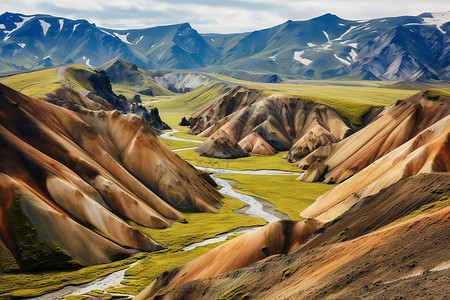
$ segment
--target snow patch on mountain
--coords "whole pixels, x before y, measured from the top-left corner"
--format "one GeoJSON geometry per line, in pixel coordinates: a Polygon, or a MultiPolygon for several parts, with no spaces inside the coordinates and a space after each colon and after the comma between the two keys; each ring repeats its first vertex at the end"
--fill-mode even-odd
{"type": "Polygon", "coordinates": [[[305,58],[300,57],[304,54],[304,50],[301,51],[296,51],[295,50],[293,59],[300,62],[305,65],[308,65],[313,61],[305,58]]]}
{"type": "Polygon", "coordinates": [[[127,38],[129,34],[130,33],[128,33],[124,35],[114,32],[115,33],[113,34],[125,43],[132,45],[130,44],[133,44],[129,42],[127,38]]]}
{"type": "Polygon", "coordinates": [[[450,12],[443,12],[441,13],[431,13],[432,17],[426,17],[422,18],[424,25],[434,25],[444,34],[446,34],[446,32],[442,29],[442,25],[448,22],[450,22],[450,12]]]}
{"type": "Polygon", "coordinates": [[[22,48],[25,48],[26,44],[22,43],[17,44],[22,48]]]}
{"type": "Polygon", "coordinates": [[[346,65],[350,65],[351,63],[346,60],[339,57],[335,54],[334,53],[334,57],[346,65]]]}
{"type": "Polygon", "coordinates": [[[64,24],[64,20],[62,19],[57,20],[59,21],[60,27],[60,31],[62,31],[64,24]]]}
{"type": "Polygon", "coordinates": [[[330,41],[328,33],[322,30],[323,33],[326,37],[329,43],[329,41],[330,41]]]}
{"type": "Polygon", "coordinates": [[[349,43],[347,44],[353,48],[357,48],[358,47],[358,43],[349,43]]]}
{"type": "Polygon", "coordinates": [[[104,33],[113,37],[117,37],[116,36],[104,30],[99,28],[100,31],[104,33]]]}
{"type": "Polygon", "coordinates": [[[349,52],[349,56],[353,62],[353,59],[354,61],[357,55],[356,51],[353,49],[349,52]]]}
{"type": "Polygon", "coordinates": [[[142,35],[135,44],[136,45],[141,41],[144,36],[142,35]]]}
{"type": "Polygon", "coordinates": [[[73,32],[75,32],[76,28],[81,24],[79,23],[77,24],[75,24],[73,28],[73,32]]]}
{"type": "Polygon", "coordinates": [[[7,41],[12,33],[17,30],[21,28],[23,25],[29,21],[34,18],[34,16],[30,17],[25,17],[21,16],[22,21],[18,22],[14,22],[14,23],[16,26],[15,28],[10,31],[5,31],[3,32],[7,34],[3,40],[3,41],[7,41]]]}
{"type": "Polygon", "coordinates": [[[279,54],[275,54],[275,55],[269,57],[269,59],[273,60],[274,62],[276,60],[276,56],[279,54]]]}
{"type": "Polygon", "coordinates": [[[317,46],[313,43],[308,42],[307,45],[310,47],[312,47],[317,46]]]}
{"type": "Polygon", "coordinates": [[[337,41],[342,40],[342,38],[358,26],[352,26],[338,38],[334,39],[337,41]]]}
{"type": "Polygon", "coordinates": [[[43,30],[43,34],[45,37],[47,33],[49,28],[51,25],[51,24],[46,22],[43,20],[39,20],[40,23],[43,30]]]}
{"type": "Polygon", "coordinates": [[[4,24],[0,24],[0,29],[6,29],[6,28],[4,24]]]}

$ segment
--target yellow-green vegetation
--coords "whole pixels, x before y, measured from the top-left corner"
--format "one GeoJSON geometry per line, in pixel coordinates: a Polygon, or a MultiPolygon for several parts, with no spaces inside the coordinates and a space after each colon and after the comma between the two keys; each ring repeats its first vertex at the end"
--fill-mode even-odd
{"type": "Polygon", "coordinates": [[[113,288],[107,289],[108,292],[121,293],[136,295],[149,285],[155,277],[163,272],[180,266],[193,260],[223,243],[224,242],[218,242],[220,243],[211,244],[188,251],[181,251],[165,250],[157,252],[148,253],[139,263],[125,272],[125,279],[122,281],[123,287],[113,288]]]}
{"type": "Polygon", "coordinates": [[[39,296],[50,292],[58,290],[68,285],[80,285],[94,280],[125,268],[135,261],[144,257],[147,253],[141,253],[129,258],[108,264],[98,265],[82,268],[78,270],[39,273],[33,274],[7,275],[0,276],[0,299],[26,298],[39,296]]]}
{"type": "Polygon", "coordinates": [[[172,250],[179,250],[188,245],[193,243],[202,241],[205,239],[213,237],[221,233],[227,232],[241,226],[254,226],[266,224],[265,220],[236,214],[232,212],[245,206],[244,203],[236,199],[230,198],[225,198],[218,214],[210,213],[184,213],[186,219],[189,224],[175,223],[170,227],[165,229],[152,229],[141,226],[131,221],[128,222],[166,247],[172,250]]]}
{"type": "Polygon", "coordinates": [[[288,267],[282,270],[282,277],[289,277],[292,273],[291,269],[288,267]]]}
{"type": "Polygon", "coordinates": [[[250,297],[250,293],[246,293],[244,294],[246,286],[244,285],[240,285],[227,291],[216,299],[217,300],[232,300],[249,299],[250,297]]]}
{"type": "Polygon", "coordinates": [[[72,65],[66,68],[64,72],[64,75],[72,87],[76,88],[81,89],[89,91],[93,91],[93,88],[88,78],[91,74],[94,74],[94,71],[90,70],[89,68],[85,66],[80,64],[75,64],[77,65],[72,65]]]}
{"type": "Polygon", "coordinates": [[[18,192],[14,192],[14,198],[9,213],[9,219],[14,237],[20,257],[21,266],[28,271],[37,271],[44,268],[49,269],[68,269],[78,267],[80,266],[79,262],[75,261],[68,253],[55,244],[51,245],[42,241],[39,237],[36,229],[26,215],[23,213],[21,205],[20,198],[24,196],[18,192]]]}
{"type": "Polygon", "coordinates": [[[217,74],[214,74],[215,77],[251,88],[263,91],[263,94],[268,95],[279,93],[298,97],[304,100],[327,105],[336,110],[341,117],[356,125],[362,124],[362,116],[369,111],[371,107],[388,105],[394,103],[396,100],[406,98],[420,91],[418,90],[411,90],[386,88],[383,86],[393,84],[389,81],[352,81],[340,82],[329,80],[319,80],[311,81],[301,80],[291,81],[287,83],[257,83],[240,80],[217,74]]]}
{"type": "Polygon", "coordinates": [[[285,161],[283,158],[286,152],[280,152],[274,155],[260,155],[251,153],[252,156],[234,159],[219,159],[202,156],[193,150],[183,150],[176,153],[182,158],[197,166],[229,169],[238,170],[256,170],[261,169],[291,171],[295,172],[302,171],[296,166],[285,161]]]}
{"type": "Polygon", "coordinates": [[[191,147],[196,147],[200,146],[200,143],[185,141],[175,140],[158,137],[159,141],[169,148],[172,149],[177,149],[191,147]]]}
{"type": "Polygon", "coordinates": [[[10,251],[2,241],[0,238],[0,271],[7,272],[15,272],[19,270],[19,267],[10,251]]]}
{"type": "Polygon", "coordinates": [[[74,296],[68,296],[63,299],[68,300],[82,300],[87,299],[90,297],[86,295],[76,295],[74,296]]]}
{"type": "Polygon", "coordinates": [[[6,77],[0,78],[0,82],[26,95],[36,98],[45,98],[45,95],[53,92],[64,84],[64,80],[60,79],[56,76],[57,68],[48,69],[24,73],[6,77]]]}
{"type": "Polygon", "coordinates": [[[203,105],[207,104],[216,99],[229,89],[225,84],[219,83],[209,83],[211,84],[204,85],[192,91],[181,96],[168,101],[161,102],[156,104],[157,107],[162,110],[172,110],[176,109],[178,113],[189,111],[193,111],[203,105]]]}
{"type": "Polygon", "coordinates": [[[299,176],[295,175],[278,175],[274,176],[268,175],[225,174],[218,177],[232,180],[231,185],[242,193],[263,199],[271,203],[276,206],[276,210],[283,212],[293,220],[301,220],[299,213],[313,203],[317,197],[328,191],[336,185],[317,183],[308,183],[294,180],[299,176]]]}
{"type": "Polygon", "coordinates": [[[448,91],[437,89],[428,89],[424,91],[424,93],[427,98],[436,99],[441,96],[443,96],[450,97],[450,92],[448,91]]]}
{"type": "Polygon", "coordinates": [[[450,205],[450,196],[443,196],[437,201],[424,205],[418,209],[405,216],[394,221],[387,225],[379,229],[381,229],[389,227],[400,223],[418,216],[422,214],[431,212],[436,210],[450,205]]]}
{"type": "Polygon", "coordinates": [[[375,279],[372,283],[372,286],[374,286],[378,285],[382,283],[382,280],[379,278],[375,279]]]}

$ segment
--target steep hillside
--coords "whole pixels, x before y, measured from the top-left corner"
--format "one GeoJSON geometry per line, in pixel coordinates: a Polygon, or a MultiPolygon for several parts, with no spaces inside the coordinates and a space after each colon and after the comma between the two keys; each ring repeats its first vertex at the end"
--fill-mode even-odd
{"type": "Polygon", "coordinates": [[[200,34],[187,23],[140,29],[117,30],[98,27],[85,20],[73,20],[45,15],[25,15],[6,12],[0,16],[0,64],[2,72],[50,66],[74,62],[96,67],[118,57],[138,65],[153,69],[200,69],[229,74],[252,74],[256,73],[271,74],[262,76],[244,75],[248,79],[259,81],[280,81],[277,73],[307,79],[327,79],[331,78],[373,80],[381,78],[391,80],[428,80],[432,79],[449,80],[449,44],[450,12],[426,13],[416,16],[389,17],[362,21],[346,20],[331,14],[326,14],[309,20],[299,21],[289,21],[273,27],[246,33],[228,34],[200,34]]]}
{"type": "Polygon", "coordinates": [[[339,183],[350,177],[378,159],[412,139],[418,134],[432,125],[450,114],[450,97],[444,92],[429,90],[428,91],[414,95],[406,99],[397,101],[395,105],[386,107],[371,123],[359,131],[338,143],[318,149],[298,162],[299,166],[304,167],[311,166],[317,159],[321,159],[326,167],[320,175],[319,179],[323,177],[325,182],[334,182],[339,183]]]}
{"type": "Polygon", "coordinates": [[[424,130],[412,139],[388,153],[323,195],[317,198],[316,202],[300,213],[304,217],[315,217],[325,220],[331,220],[342,214],[355,203],[365,196],[372,195],[403,178],[422,173],[439,172],[450,172],[450,115],[449,115],[424,130]]]}
{"type": "Polygon", "coordinates": [[[220,275],[221,268],[232,262],[236,263],[246,260],[236,260],[234,254],[244,257],[252,252],[252,247],[241,247],[227,255],[220,256],[220,265],[213,258],[219,251],[235,245],[240,241],[253,238],[257,232],[248,233],[213,250],[194,261],[161,275],[144,291],[136,299],[143,299],[151,294],[156,299],[244,299],[248,297],[256,299],[293,299],[329,297],[335,299],[358,299],[362,297],[370,299],[403,297],[407,295],[417,298],[440,298],[450,291],[446,283],[449,274],[448,267],[449,254],[447,248],[449,237],[444,233],[450,229],[449,186],[448,174],[424,174],[403,180],[374,196],[366,198],[350,209],[345,214],[317,230],[293,251],[285,255],[273,255],[254,264],[220,275]],[[206,266],[202,273],[195,272],[194,265],[201,263],[206,266]]]}
{"type": "Polygon", "coordinates": [[[310,103],[294,97],[283,95],[273,95],[262,99],[261,92],[243,89],[238,87],[194,114],[189,121],[191,125],[191,133],[196,133],[200,136],[211,136],[220,129],[230,136],[234,137],[241,147],[250,152],[261,154],[273,154],[277,151],[286,151],[291,149],[287,157],[292,158],[305,156],[318,147],[341,140],[350,130],[337,113],[325,105],[310,103]]]}
{"type": "MultiPolygon", "coordinates": [[[[124,220],[131,220],[146,227],[165,228],[175,221],[184,221],[181,211],[216,212],[220,204],[220,195],[203,177],[199,172],[159,143],[152,128],[144,119],[132,114],[124,115],[117,111],[89,110],[85,105],[64,103],[71,111],[44,101],[35,100],[0,84],[0,98],[2,109],[0,113],[0,145],[2,156],[0,163],[1,215],[0,235],[3,241],[21,267],[28,271],[49,268],[65,268],[75,265],[85,265],[109,262],[129,255],[127,248],[134,248],[147,251],[161,249],[161,246],[139,231],[129,226],[124,220]]],[[[95,104],[85,99],[78,103],[95,104]]]]}
{"type": "Polygon", "coordinates": [[[117,58],[101,66],[98,70],[103,70],[108,76],[112,84],[124,86],[129,86],[141,94],[152,96],[164,96],[173,95],[170,91],[152,81],[149,76],[145,74],[145,70],[139,68],[135,65],[120,58],[117,58]]]}

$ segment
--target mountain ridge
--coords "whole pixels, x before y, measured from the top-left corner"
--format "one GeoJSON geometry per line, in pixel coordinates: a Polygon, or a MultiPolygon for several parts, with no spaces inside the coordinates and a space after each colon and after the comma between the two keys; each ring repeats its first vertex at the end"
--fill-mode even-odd
{"type": "Polygon", "coordinates": [[[251,32],[229,34],[199,33],[188,23],[184,23],[139,29],[111,29],[100,27],[85,20],[73,20],[41,14],[29,15],[6,12],[0,16],[0,67],[2,73],[72,62],[82,63],[90,67],[97,67],[117,57],[146,68],[169,69],[235,70],[283,74],[305,79],[324,79],[363,74],[362,79],[414,80],[450,80],[450,60],[447,55],[449,51],[450,12],[424,13],[417,16],[388,17],[361,21],[345,20],[329,13],[309,20],[297,21],[289,20],[279,25],[251,32]]]}

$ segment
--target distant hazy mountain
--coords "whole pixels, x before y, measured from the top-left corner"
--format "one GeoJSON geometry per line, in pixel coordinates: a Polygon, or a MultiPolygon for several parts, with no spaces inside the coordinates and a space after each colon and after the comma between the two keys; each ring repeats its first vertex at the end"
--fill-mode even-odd
{"type": "Polygon", "coordinates": [[[71,62],[76,62],[97,67],[116,57],[120,57],[137,65],[157,69],[210,69],[216,71],[247,71],[293,75],[300,78],[324,79],[331,78],[374,80],[381,78],[392,80],[403,80],[450,79],[450,12],[437,13],[425,13],[418,16],[394,17],[360,21],[345,20],[331,14],[304,21],[289,21],[274,27],[252,32],[237,34],[200,34],[187,23],[142,29],[118,30],[101,28],[85,20],[73,20],[45,15],[25,15],[6,12],[0,16],[0,74],[16,70],[43,67],[71,62]]]}

